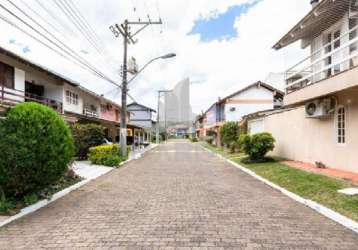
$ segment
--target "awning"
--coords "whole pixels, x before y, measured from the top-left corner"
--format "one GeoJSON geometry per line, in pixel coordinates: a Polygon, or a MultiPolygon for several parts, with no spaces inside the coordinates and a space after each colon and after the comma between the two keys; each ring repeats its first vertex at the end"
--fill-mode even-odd
{"type": "Polygon", "coordinates": [[[325,30],[330,27],[343,17],[345,13],[349,12],[349,6],[350,0],[323,0],[314,8],[297,24],[283,37],[272,47],[277,50],[278,50],[290,44],[302,39],[309,38],[314,38],[321,34],[325,30]]]}

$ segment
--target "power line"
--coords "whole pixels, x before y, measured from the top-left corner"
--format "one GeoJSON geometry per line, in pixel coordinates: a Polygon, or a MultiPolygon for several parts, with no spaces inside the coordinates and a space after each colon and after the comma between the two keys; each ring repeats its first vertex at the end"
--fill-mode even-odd
{"type": "MultiPolygon", "coordinates": [[[[23,5],[28,9],[34,13],[38,18],[42,20],[42,22],[47,24],[49,26],[55,31],[59,34],[63,36],[65,39],[69,40],[69,39],[68,35],[56,28],[52,23],[48,21],[44,18],[36,11],[27,4],[24,0],[20,0],[23,5]]],[[[50,33],[50,32],[43,27],[37,22],[27,14],[23,13],[23,11],[22,10],[18,10],[21,12],[31,20],[43,29],[50,33]]]]}
{"type": "Polygon", "coordinates": [[[42,3],[38,0],[35,0],[38,5],[54,20],[65,30],[70,32],[72,35],[77,36],[77,34],[66,24],[60,21],[60,19],[49,9],[42,3]]]}
{"type": "Polygon", "coordinates": [[[95,38],[102,44],[102,46],[106,47],[104,42],[103,41],[97,34],[87,20],[82,14],[81,12],[76,5],[72,0],[69,0],[70,4],[72,4],[73,7],[77,12],[82,19],[82,20],[86,25],[95,38]]]}
{"type": "Polygon", "coordinates": [[[24,0],[20,0],[23,5],[28,9],[31,11],[40,19],[54,30],[60,34],[64,35],[61,31],[54,26],[51,22],[49,22],[44,18],[36,11],[27,4],[24,0]]]}
{"type": "Polygon", "coordinates": [[[44,27],[35,20],[24,11],[15,4],[10,0],[7,0],[10,4],[41,28],[59,43],[68,50],[68,51],[65,50],[60,46],[56,43],[54,42],[50,39],[34,28],[22,19],[17,16],[12,12],[10,11],[1,4],[0,5],[0,6],[13,16],[17,18],[19,20],[38,34],[45,38],[48,41],[66,53],[69,54],[68,52],[69,51],[77,57],[73,57],[81,63],[85,62],[86,66],[88,66],[92,68],[93,71],[93,66],[86,60],[80,56],[74,51],[61,41],[44,27]]]}
{"type": "Polygon", "coordinates": [[[83,16],[72,2],[72,7],[71,4],[66,0],[59,0],[60,3],[71,16],[73,20],[70,20],[79,30],[84,36],[84,38],[88,40],[89,39],[96,45],[95,49],[104,64],[108,63],[108,59],[112,61],[112,58],[108,58],[110,57],[106,52],[104,43],[93,30],[83,16]],[[85,32],[86,36],[84,34],[85,32]]]}
{"type": "Polygon", "coordinates": [[[71,22],[75,27],[85,38],[95,49],[98,53],[101,53],[100,49],[95,42],[95,40],[94,42],[90,36],[89,38],[87,34],[83,32],[81,25],[78,24],[76,19],[73,15],[72,12],[67,9],[67,5],[66,7],[62,2],[55,0],[54,1],[54,2],[56,5],[65,15],[71,22]]]}
{"type": "MultiPolygon", "coordinates": [[[[64,52],[65,52],[65,54],[55,49],[39,39],[34,36],[30,33],[26,31],[5,17],[1,15],[0,16],[1,19],[29,36],[35,40],[56,53],[66,59],[74,63],[84,69],[90,72],[98,77],[103,79],[113,84],[118,87],[122,87],[120,85],[115,82],[95,68],[84,59],[76,54],[76,53],[67,46],[61,42],[61,43],[76,55],[78,57],[75,57],[72,54],[65,50],[60,46],[44,35],[25,21],[16,15],[15,14],[0,3],[0,7],[6,11],[11,15],[19,20],[28,27],[35,32],[43,37],[52,44],[64,52]],[[70,57],[66,56],[69,55],[70,57]],[[76,58],[79,57],[80,59],[76,58]],[[74,62],[73,57],[75,60],[74,62]]],[[[10,0],[6,0],[12,4],[13,4],[10,0]]],[[[129,97],[133,99],[131,96],[129,97]]]]}
{"type": "Polygon", "coordinates": [[[94,42],[100,50],[102,54],[103,50],[101,47],[104,47],[97,42],[98,39],[95,36],[94,37],[86,26],[86,24],[82,21],[80,16],[77,13],[67,1],[68,0],[58,0],[63,3],[63,6],[67,6],[68,12],[73,14],[71,15],[75,18],[72,20],[75,20],[83,30],[87,36],[88,37],[94,42]]]}

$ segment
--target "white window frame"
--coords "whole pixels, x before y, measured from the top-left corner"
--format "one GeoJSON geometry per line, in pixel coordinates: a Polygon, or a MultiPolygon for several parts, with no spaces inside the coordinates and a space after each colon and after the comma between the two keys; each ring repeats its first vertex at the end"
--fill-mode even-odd
{"type": "Polygon", "coordinates": [[[69,90],[66,90],[66,101],[68,104],[72,104],[77,106],[78,104],[78,98],[79,98],[78,94],[75,93],[69,90]]]}
{"type": "Polygon", "coordinates": [[[339,105],[337,108],[336,114],[335,129],[335,140],[338,145],[346,145],[347,143],[347,107],[343,105],[339,105]],[[342,114],[339,112],[343,109],[344,120],[342,120],[342,114]],[[341,126],[340,124],[341,121],[341,126]]]}

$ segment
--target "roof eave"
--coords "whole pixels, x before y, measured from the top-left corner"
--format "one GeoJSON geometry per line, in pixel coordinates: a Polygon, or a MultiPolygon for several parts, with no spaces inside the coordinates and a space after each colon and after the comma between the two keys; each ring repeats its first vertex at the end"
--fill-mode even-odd
{"type": "MultiPolygon", "coordinates": [[[[328,13],[327,9],[332,8],[336,6],[338,10],[339,9],[338,7],[346,6],[348,4],[346,0],[341,1],[323,0],[319,3],[313,8],[287,33],[272,47],[273,49],[278,50],[287,46],[293,43],[302,39],[302,34],[297,35],[297,31],[300,31],[306,27],[306,22],[311,20],[312,22],[320,16],[320,14],[325,14],[331,17],[332,17],[332,13],[330,12],[328,13]],[[323,8],[327,8],[326,10],[321,13],[319,12],[325,9],[323,8]],[[334,4],[331,6],[329,5],[334,4]]],[[[336,14],[339,16],[342,10],[340,10],[333,14],[336,14]]]]}

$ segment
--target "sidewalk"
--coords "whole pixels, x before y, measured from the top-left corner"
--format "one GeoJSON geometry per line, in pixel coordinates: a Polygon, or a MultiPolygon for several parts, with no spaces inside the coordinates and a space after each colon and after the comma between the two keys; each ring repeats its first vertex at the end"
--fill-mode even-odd
{"type": "Polygon", "coordinates": [[[281,162],[291,167],[300,169],[308,171],[314,173],[322,174],[327,176],[350,181],[356,184],[358,184],[358,174],[356,173],[341,170],[330,168],[318,168],[313,164],[295,161],[285,161],[281,162]]]}

